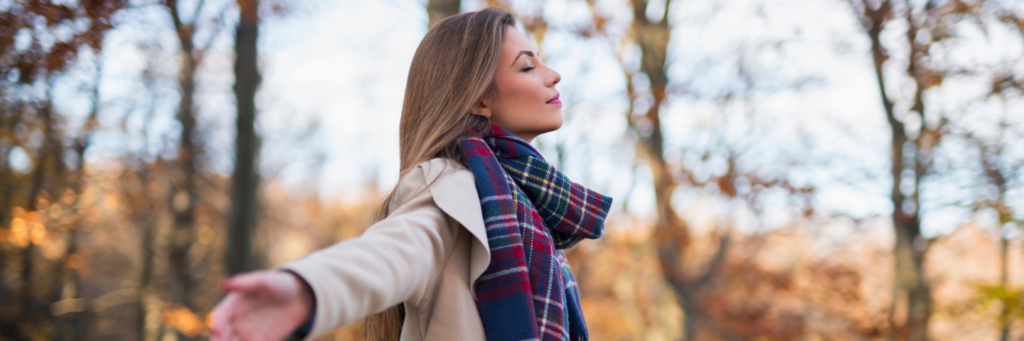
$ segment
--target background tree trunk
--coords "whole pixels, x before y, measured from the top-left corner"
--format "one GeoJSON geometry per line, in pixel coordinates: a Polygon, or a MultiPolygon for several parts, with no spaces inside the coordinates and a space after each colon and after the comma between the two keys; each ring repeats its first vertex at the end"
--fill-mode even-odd
{"type": "MultiPolygon", "coordinates": [[[[883,106],[891,130],[890,157],[890,175],[892,179],[890,198],[893,208],[892,219],[896,241],[893,251],[895,267],[892,300],[890,307],[890,325],[897,338],[902,340],[921,341],[928,339],[928,324],[932,310],[930,289],[924,269],[924,259],[929,241],[921,235],[921,218],[920,185],[930,168],[931,151],[938,142],[937,132],[942,128],[929,129],[923,122],[912,140],[908,136],[903,121],[896,116],[894,103],[888,96],[883,66],[889,57],[880,37],[885,25],[893,18],[893,3],[887,0],[875,7],[867,1],[861,1],[866,32],[870,40],[875,74],[883,106]],[[910,194],[903,193],[904,181],[913,181],[913,189],[910,194]]],[[[913,103],[907,115],[917,115],[924,122],[925,105],[922,96],[929,86],[924,83],[923,69],[920,63],[926,52],[915,39],[920,24],[912,17],[912,10],[908,8],[906,14],[908,25],[907,38],[910,55],[907,71],[909,76],[914,79],[917,86],[914,94],[913,103]]]]}
{"type": "MultiPolygon", "coordinates": [[[[161,214],[156,212],[166,212],[166,205],[160,204],[163,202],[150,186],[155,180],[165,176],[165,162],[160,158],[150,164],[139,157],[139,162],[147,167],[136,173],[137,183],[125,185],[125,197],[134,198],[139,204],[133,212],[133,222],[140,232],[139,248],[141,258],[140,263],[137,307],[138,311],[137,330],[138,339],[144,341],[157,341],[164,331],[162,316],[164,304],[160,297],[160,289],[157,284],[157,260],[162,256],[157,241],[157,236],[160,232],[157,222],[161,214]]],[[[159,62],[151,55],[147,62],[147,72],[143,73],[143,82],[149,94],[155,93],[154,88],[158,80],[153,76],[159,62]]],[[[150,150],[149,131],[143,131],[144,150],[150,150]]],[[[147,127],[154,116],[154,107],[150,106],[147,119],[147,127]]]]}
{"type": "Polygon", "coordinates": [[[232,180],[232,206],[228,223],[228,251],[226,257],[228,273],[233,274],[256,269],[255,258],[252,251],[252,236],[257,227],[258,208],[257,191],[259,180],[256,164],[259,147],[259,139],[254,128],[256,113],[254,97],[260,82],[260,75],[257,62],[257,47],[259,16],[258,12],[259,4],[258,0],[238,0],[240,11],[235,44],[236,60],[234,69],[236,82],[234,89],[237,104],[236,135],[236,153],[235,168],[232,180]]]}
{"type": "MultiPolygon", "coordinates": [[[[997,214],[997,224],[995,228],[999,236],[999,253],[1000,257],[999,278],[999,290],[1004,293],[1008,293],[1012,291],[1009,285],[1009,272],[1008,255],[1010,239],[1006,236],[1007,228],[1018,222],[1006,194],[1010,190],[1009,185],[1012,180],[1019,177],[1024,167],[1024,163],[1013,165],[1006,162],[1010,158],[1005,152],[1005,138],[1011,127],[1005,118],[999,124],[999,138],[994,142],[986,142],[969,134],[967,137],[969,141],[976,143],[980,152],[978,154],[986,182],[995,190],[996,195],[994,199],[983,200],[978,207],[987,207],[995,210],[997,214]]],[[[1007,341],[1010,337],[1011,326],[1013,321],[1011,306],[1015,304],[1013,295],[1005,295],[1000,298],[1002,306],[998,320],[999,324],[1000,341],[1007,341]]]]}
{"type": "MultiPolygon", "coordinates": [[[[63,180],[66,170],[63,158],[63,145],[58,137],[59,131],[53,104],[53,95],[54,79],[50,76],[47,80],[48,91],[44,106],[39,112],[43,129],[43,143],[38,150],[39,154],[36,160],[36,167],[29,196],[28,211],[45,211],[48,207],[39,199],[45,199],[49,202],[51,193],[58,193],[62,190],[63,180]]],[[[30,222],[29,231],[28,246],[23,250],[22,269],[22,307],[24,316],[32,320],[42,318],[44,301],[37,299],[36,286],[32,280],[34,271],[37,248],[33,239],[34,222],[30,222]]]]}
{"type": "Polygon", "coordinates": [[[189,254],[195,239],[195,214],[196,204],[199,199],[198,190],[198,170],[197,159],[202,149],[196,144],[196,119],[194,110],[195,82],[196,70],[198,65],[193,38],[196,25],[183,23],[178,9],[177,0],[167,0],[165,4],[171,15],[180,43],[181,68],[179,74],[180,103],[178,109],[177,118],[181,126],[177,158],[178,168],[173,177],[174,188],[170,200],[174,215],[174,228],[171,236],[169,257],[171,270],[175,285],[171,295],[171,301],[185,306],[190,310],[196,310],[191,301],[193,281],[189,254]]]}
{"type": "MultiPolygon", "coordinates": [[[[87,118],[81,129],[79,136],[74,139],[72,146],[77,156],[77,162],[70,188],[75,198],[75,202],[73,207],[77,210],[84,206],[80,201],[82,192],[87,180],[85,168],[85,154],[90,145],[92,134],[98,124],[98,117],[100,98],[99,88],[102,78],[102,55],[98,55],[94,82],[91,94],[92,104],[87,118]]],[[[83,287],[81,277],[77,271],[69,267],[68,262],[57,262],[55,266],[58,280],[54,282],[60,285],[55,291],[53,303],[66,300],[76,300],[80,306],[84,304],[84,300],[81,296],[83,287]]],[[[59,321],[55,323],[58,329],[58,334],[65,340],[77,340],[88,339],[84,332],[88,311],[71,311],[59,321]]],[[[79,215],[72,226],[68,229],[67,234],[65,258],[79,254],[79,242],[81,231],[83,227],[83,218],[79,215]]]]}
{"type": "MultiPolygon", "coordinates": [[[[8,160],[10,151],[13,146],[11,142],[4,139],[0,139],[0,224],[6,225],[9,220],[8,213],[11,209],[11,176],[9,173],[9,164],[8,160]]],[[[4,82],[0,82],[0,131],[7,131],[12,125],[14,113],[7,98],[6,90],[10,87],[4,82]]],[[[6,248],[0,248],[0,271],[4,271],[7,264],[6,248]]],[[[0,285],[0,303],[9,304],[12,302],[7,302],[9,294],[4,286],[0,285]]],[[[0,227],[0,233],[8,234],[10,229],[6,226],[0,227]]]]}
{"type": "MultiPolygon", "coordinates": [[[[675,293],[676,298],[684,313],[683,329],[685,340],[692,340],[696,337],[697,323],[701,314],[697,305],[692,281],[680,269],[679,257],[688,246],[690,238],[689,228],[685,221],[678,216],[672,205],[672,197],[678,182],[671,173],[670,168],[664,157],[664,140],[660,117],[660,109],[666,98],[668,79],[666,68],[668,44],[671,38],[671,27],[669,23],[669,10],[672,0],[666,0],[664,14],[659,21],[650,21],[646,14],[649,3],[645,0],[631,0],[633,11],[633,20],[631,30],[632,38],[641,50],[640,71],[647,75],[650,81],[650,87],[653,103],[645,113],[628,112],[627,123],[631,130],[636,133],[636,149],[639,157],[646,162],[651,170],[655,197],[656,218],[655,229],[658,257],[663,276],[675,293]]],[[[632,75],[626,75],[630,82],[631,102],[637,98],[632,89],[632,75]]]]}

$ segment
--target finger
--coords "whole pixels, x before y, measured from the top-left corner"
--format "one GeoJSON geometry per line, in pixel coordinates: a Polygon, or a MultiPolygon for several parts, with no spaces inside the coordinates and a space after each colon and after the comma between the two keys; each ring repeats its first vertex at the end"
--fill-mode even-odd
{"type": "Polygon", "coordinates": [[[226,331],[222,328],[215,327],[211,329],[211,336],[210,341],[223,341],[228,339],[224,336],[226,335],[226,331]]]}
{"type": "Polygon", "coordinates": [[[230,340],[230,332],[227,326],[214,326],[211,330],[211,336],[210,341],[221,341],[230,340]]]}
{"type": "Polygon", "coordinates": [[[230,307],[235,299],[236,295],[232,293],[228,293],[219,303],[215,306],[211,312],[214,327],[221,326],[225,323],[230,319],[231,311],[230,307]]]}
{"type": "Polygon", "coordinates": [[[211,328],[211,341],[227,340],[225,337],[228,333],[228,324],[225,319],[222,313],[218,318],[216,312],[213,320],[213,324],[211,328]]]}
{"type": "Polygon", "coordinates": [[[223,281],[222,287],[226,290],[231,291],[238,291],[248,293],[252,293],[263,290],[266,290],[268,286],[267,280],[268,275],[266,271],[256,271],[258,272],[253,272],[236,275],[223,281]]]}
{"type": "Polygon", "coordinates": [[[236,332],[234,329],[234,322],[242,312],[244,302],[238,293],[228,293],[214,309],[213,321],[214,329],[219,335],[219,340],[231,340],[235,338],[236,332]]]}
{"type": "Polygon", "coordinates": [[[228,340],[230,333],[230,326],[226,318],[225,314],[221,313],[216,315],[213,321],[213,325],[211,329],[211,340],[214,341],[228,340]]]}

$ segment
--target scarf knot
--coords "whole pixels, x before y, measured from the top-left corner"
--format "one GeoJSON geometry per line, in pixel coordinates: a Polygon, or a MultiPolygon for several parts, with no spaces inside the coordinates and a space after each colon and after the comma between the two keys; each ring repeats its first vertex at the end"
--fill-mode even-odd
{"type": "Polygon", "coordinates": [[[482,211],[491,254],[490,265],[476,282],[477,304],[488,340],[588,340],[588,333],[580,307],[577,286],[562,250],[574,246],[585,238],[594,239],[601,237],[612,199],[572,182],[552,166],[527,142],[492,123],[490,133],[484,136],[468,134],[459,140],[461,157],[473,173],[482,211]]]}

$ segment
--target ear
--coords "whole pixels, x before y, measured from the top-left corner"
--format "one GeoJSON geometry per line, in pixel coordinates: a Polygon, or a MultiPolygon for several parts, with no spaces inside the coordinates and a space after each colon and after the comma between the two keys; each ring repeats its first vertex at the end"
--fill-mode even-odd
{"type": "Polygon", "coordinates": [[[484,98],[486,99],[482,99],[472,106],[470,110],[471,114],[483,116],[489,119],[491,118],[492,113],[490,109],[489,99],[484,98]]]}

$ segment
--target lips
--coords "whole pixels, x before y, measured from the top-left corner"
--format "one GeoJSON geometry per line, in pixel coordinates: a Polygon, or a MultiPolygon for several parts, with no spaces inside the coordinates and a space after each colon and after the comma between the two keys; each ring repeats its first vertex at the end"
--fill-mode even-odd
{"type": "Polygon", "coordinates": [[[560,105],[562,104],[560,100],[559,101],[560,94],[557,94],[556,92],[556,94],[553,98],[546,102],[546,104],[555,105],[560,105]]]}

